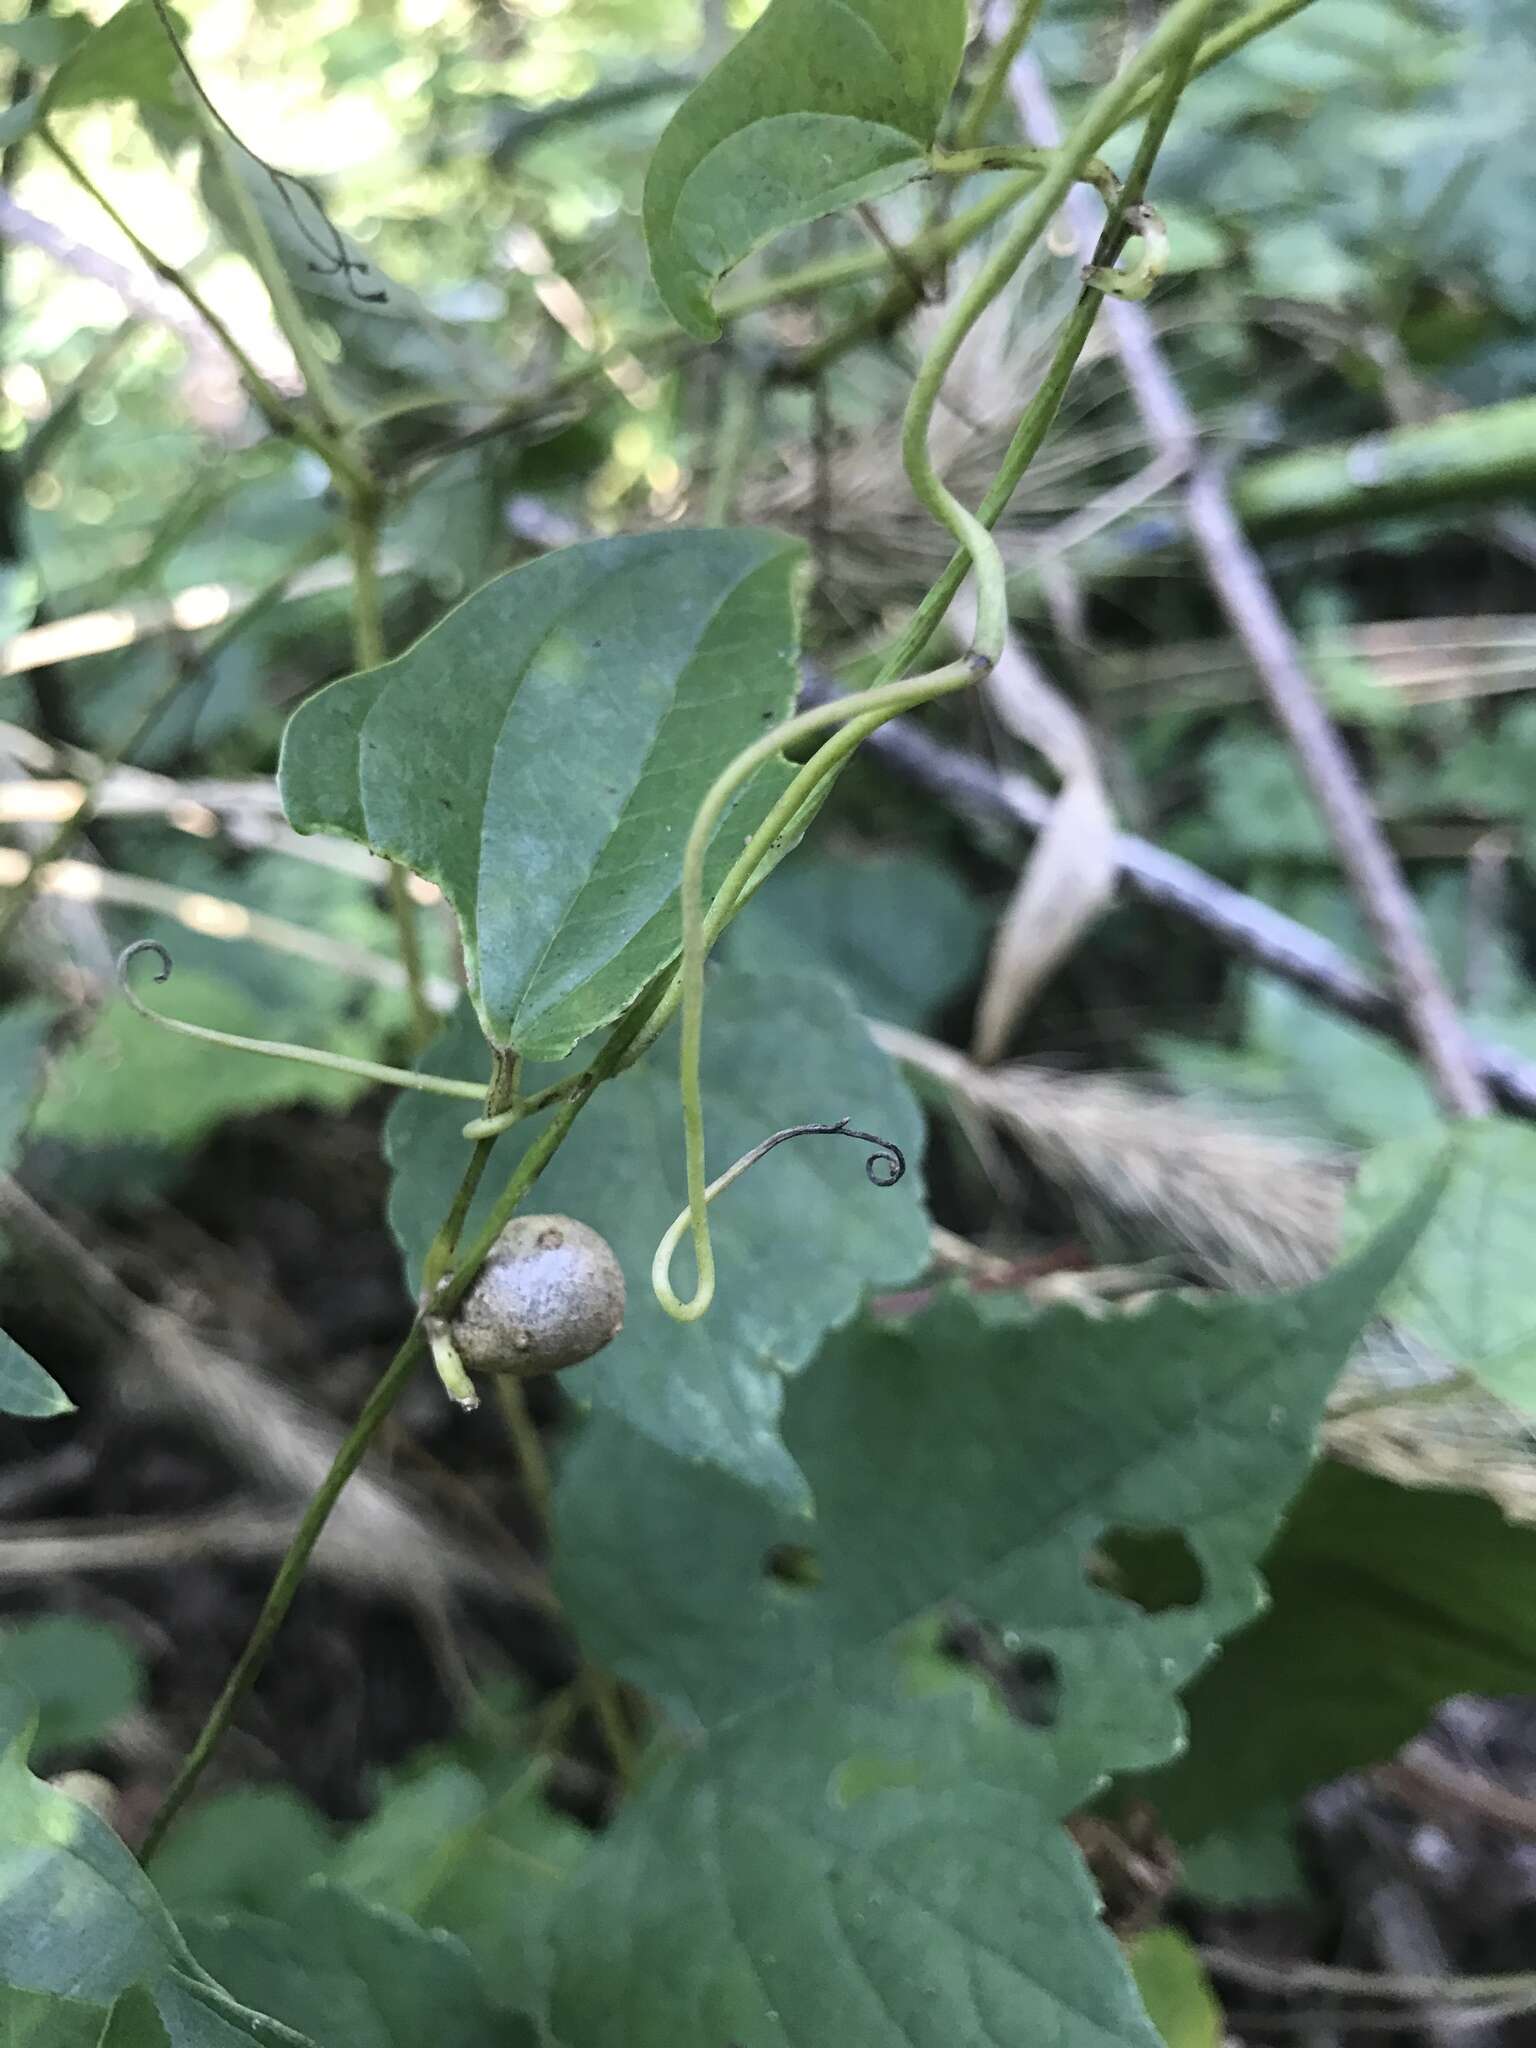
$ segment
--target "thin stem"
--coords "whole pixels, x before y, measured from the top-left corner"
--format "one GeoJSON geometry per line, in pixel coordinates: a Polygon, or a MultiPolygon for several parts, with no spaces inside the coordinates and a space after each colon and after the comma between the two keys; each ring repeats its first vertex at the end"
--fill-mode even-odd
{"type": "MultiPolygon", "coordinates": [[[[419,1315],[341,1446],[320,1488],[305,1510],[245,1648],[149,1829],[141,1857],[147,1861],[190,1796],[241,1702],[259,1674],[292,1603],[317,1542],[342,1491],[399,1398],[427,1343],[423,1319],[419,1315]]],[[[586,1076],[580,1093],[572,1097],[523,1155],[473,1246],[433,1291],[434,1313],[447,1317],[473,1281],[505,1223],[522,1203],[567,1135],[590,1095],[616,1068],[647,1014],[647,998],[642,997],[614,1032],[586,1076]]],[[[477,1149],[467,1166],[449,1216],[467,1211],[469,1200],[462,1184],[485,1170],[477,1149]]]]}
{"type": "MultiPolygon", "coordinates": [[[[978,510],[978,518],[990,530],[1004,512],[1057,417],[1071,379],[1103,305],[1103,292],[1090,286],[1083,290],[1064,328],[1043,381],[1023,414],[995,479],[978,510]]],[[[1182,10],[1181,36],[1173,42],[1168,73],[1151,81],[1156,108],[1141,139],[1133,167],[1122,186],[1117,207],[1106,222],[1091,267],[1111,267],[1129,235],[1124,214],[1144,199],[1146,185],[1187,75],[1179,60],[1181,50],[1187,53],[1191,20],[1198,24],[1204,15],[1198,1],[1182,10]]],[[[907,630],[882,666],[881,676],[900,675],[920,658],[954,601],[968,568],[968,556],[959,549],[915,614],[907,630]]],[[[1088,132],[1100,136],[1092,107],[1073,132],[1073,141],[1088,132]]]]}
{"type": "MultiPolygon", "coordinates": [[[[353,572],[351,615],[354,659],[359,671],[377,667],[387,659],[378,568],[379,525],[382,502],[377,484],[344,471],[336,478],[346,500],[346,539],[353,572]]],[[[438,1021],[429,997],[416,906],[410,894],[408,871],[392,861],[388,868],[388,897],[401,963],[405,973],[412,1020],[412,1050],[419,1054],[437,1033],[438,1021]]]]}
{"type": "Polygon", "coordinates": [[[1005,87],[1008,70],[1034,30],[1042,9],[1043,0],[1019,0],[1015,15],[1006,32],[994,45],[985,68],[956,128],[954,146],[959,151],[970,149],[979,142],[1005,87]]]}
{"type": "Polygon", "coordinates": [[[148,1863],[197,1784],[238,1707],[259,1674],[291,1606],[317,1542],[347,1482],[358,1467],[377,1432],[396,1404],[423,1349],[423,1333],[418,1323],[409,1332],[342,1443],[323,1482],[306,1507],[244,1649],[150,1825],[139,1858],[148,1863]]]}
{"type": "Polygon", "coordinates": [[[547,1535],[551,1517],[553,1489],[549,1466],[538,1432],[529,1413],[522,1382],[513,1374],[493,1375],[493,1386],[514,1453],[523,1488],[542,1531],[547,1535]]]}
{"type": "Polygon", "coordinates": [[[292,349],[313,407],[327,429],[331,444],[325,458],[339,482],[345,476],[356,485],[369,481],[347,444],[347,415],[267,228],[240,173],[235,152],[250,156],[206,91],[186,51],[165,0],[152,0],[157,17],[191,90],[195,118],[216,161],[247,246],[246,253],[265,287],[278,325],[292,349]]]}
{"type": "Polygon", "coordinates": [[[597,1719],[620,1783],[627,1788],[633,1784],[639,1766],[636,1744],[624,1714],[622,1692],[618,1681],[597,1666],[588,1664],[582,1672],[579,1683],[597,1719]]]}
{"type": "Polygon", "coordinates": [[[761,382],[756,370],[738,354],[728,354],[722,365],[718,415],[715,428],[713,459],[702,509],[702,524],[711,527],[723,526],[730,519],[743,472],[749,459],[758,416],[761,382]]]}
{"type": "Polygon", "coordinates": [[[140,940],[125,948],[118,961],[118,983],[131,1008],[142,1018],[174,1033],[225,1048],[351,1075],[367,1082],[464,1100],[482,1101],[483,1089],[472,1082],[400,1068],[301,1045],[246,1036],[200,1025],[153,1010],[133,991],[128,972],[131,961],[145,953],[154,953],[161,965],[154,979],[163,984],[173,971],[170,955],[158,941],[140,940]]]}
{"type": "MultiPolygon", "coordinates": [[[[429,1307],[442,1280],[452,1267],[467,1216],[490,1159],[496,1133],[477,1140],[449,1212],[430,1245],[423,1261],[420,1298],[429,1307]]],[[[485,1110],[488,1120],[517,1114],[516,1098],[520,1063],[517,1055],[498,1050],[494,1055],[493,1077],[485,1096],[485,1110]]]]}
{"type": "MultiPolygon", "coordinates": [[[[678,1321],[694,1321],[709,1308],[715,1285],[700,1071],[705,960],[709,944],[702,898],[704,858],[727,803],[744,780],[770,756],[811,731],[841,725],[846,729],[806,764],[748,848],[758,860],[771,850],[772,836],[813,799],[818,788],[880,722],[984,676],[999,656],[1007,630],[1006,586],[1002,562],[987,526],[959,502],[936,471],[929,445],[931,421],[943,383],[966,336],[1016,272],[1104,140],[1114,132],[1143,82],[1166,71],[1165,91],[1133,174],[1143,179],[1187,75],[1190,54],[1213,0],[1178,0],[1130,64],[1097,95],[1063,147],[1051,155],[1013,225],[949,312],[914,382],[903,422],[903,460],[915,496],[958,543],[956,590],[967,562],[976,568],[978,583],[975,646],[967,660],[905,683],[896,680],[905,664],[906,640],[874,688],[796,716],[743,751],[715,781],[698,811],[686,845],[681,883],[682,961],[676,987],[683,1020],[679,1053],[689,1220],[696,1265],[695,1293],[685,1302],[675,1295],[666,1276],[665,1243],[653,1269],[653,1288],[662,1307],[678,1321]]],[[[1059,384],[1028,449],[1031,456],[1055,412],[1077,354],[1060,366],[1059,384]]],[[[944,615],[929,596],[919,614],[922,645],[944,615]]],[[[1107,266],[1129,229],[1123,211],[1100,252],[1107,266]]],[[[715,901],[723,919],[731,914],[722,889],[715,901]]]]}
{"type": "MultiPolygon", "coordinates": [[[[1262,0],[1262,4],[1255,6],[1200,44],[1189,68],[1190,78],[1198,77],[1247,44],[1293,18],[1311,4],[1313,0],[1262,0]]],[[[1153,79],[1142,89],[1127,111],[1125,119],[1132,119],[1144,112],[1158,94],[1161,82],[1153,79]]]]}
{"type": "Polygon", "coordinates": [[[292,437],[328,462],[330,453],[328,440],[286,402],[259,370],[229,328],[187,276],[159,256],[147,245],[46,123],[38,131],[41,139],[67,172],[100,207],[154,275],[179,292],[230,355],[257,404],[275,433],[292,437]]]}

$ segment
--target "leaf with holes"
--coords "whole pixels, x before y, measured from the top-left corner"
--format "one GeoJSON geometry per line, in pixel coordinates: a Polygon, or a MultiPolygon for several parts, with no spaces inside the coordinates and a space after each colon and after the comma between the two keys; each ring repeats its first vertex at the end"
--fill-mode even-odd
{"type": "Polygon", "coordinates": [[[774,0],[758,23],[688,96],[661,137],[648,168],[643,212],[652,270],[659,294],[683,327],[704,339],[720,333],[709,289],[743,258],[785,229],[896,190],[921,172],[957,75],[967,29],[965,0],[774,0]]]}
{"type": "MultiPolygon", "coordinates": [[[[732,757],[790,710],[796,685],[794,593],[799,547],[767,532],[688,530],[589,543],[541,558],[486,585],[394,662],[333,684],[296,712],[285,734],[280,773],[284,808],[299,831],[339,831],[439,882],[460,918],[476,1008],[487,1036],[534,1057],[557,1058],[622,1010],[679,948],[678,883],[685,840],[702,797],[732,757]]],[[[789,770],[776,762],[759,771],[720,824],[709,872],[717,879],[787,783],[789,770]]]]}
{"type": "MultiPolygon", "coordinates": [[[[600,1089],[538,1183],[538,1209],[577,1216],[607,1236],[627,1277],[628,1301],[624,1330],[597,1358],[562,1377],[576,1397],[623,1418],[682,1457],[706,1460],[789,1498],[803,1498],[803,1484],[778,1435],[785,1380],[808,1363],[828,1330],[853,1317],[866,1290],[912,1280],[927,1259],[928,1231],[916,1163],[923,1129],[916,1107],[892,1062],[875,1048],[844,992],[822,976],[757,976],[723,969],[712,977],[704,1035],[703,1084],[712,1165],[722,1167],[777,1128],[844,1117],[902,1146],[913,1168],[893,1189],[870,1188],[857,1145],[816,1137],[779,1147],[712,1209],[719,1277],[716,1304],[702,1321],[682,1327],[665,1315],[652,1296],[648,1273],[656,1243],[684,1202],[683,1151],[677,1096],[675,1032],[667,1034],[637,1067],[600,1089]]],[[[423,1254],[464,1170],[463,1106],[417,1094],[403,1097],[391,1115],[386,1142],[394,1175],[390,1218],[415,1280],[423,1254]]],[[[485,1058],[466,1016],[427,1062],[436,1071],[473,1075],[485,1058]]],[[[528,1140],[516,1130],[499,1141],[470,1228],[528,1140]]]]}
{"type": "MultiPolygon", "coordinates": [[[[1288,1816],[1303,1793],[1346,1772],[1389,1759],[1451,1695],[1536,1693],[1536,1616],[1528,1592],[1536,1577],[1536,1529],[1510,1523],[1493,1502],[1471,1494],[1410,1490],[1341,1465],[1325,1464],[1314,1474],[1263,1567],[1270,1591],[1269,1610],[1196,1683],[1188,1696],[1191,1741],[1186,1754],[1134,1789],[1154,1804],[1181,1844],[1203,1852],[1209,1839],[1248,1828],[1257,1833],[1274,1810],[1288,1816]]],[[[1257,1896],[1265,1887],[1257,1857],[1249,1868],[1257,1896]]]]}
{"type": "Polygon", "coordinates": [[[1023,1324],[989,1322],[955,1294],[906,1325],[861,1326],[833,1340],[787,1401],[785,1440],[813,1486],[814,1524],[604,1418],[580,1442],[559,1491],[557,1580],[592,1656],[657,1696],[684,1737],[595,1846],[555,1919],[550,2031],[571,2048],[796,2048],[855,2039],[865,2048],[1142,2046],[1156,2041],[1060,1821],[1116,1772],[1168,1758],[1182,1739],[1178,1689],[1261,1605],[1257,1561],[1306,1469],[1326,1392],[1424,1218],[1422,1201],[1349,1266],[1305,1292],[1259,1300],[1164,1298],[1143,1311],[1102,1320],[1061,1308],[1023,1324]],[[1122,1560],[1156,1566],[1162,1593],[1115,1587],[1122,1560]]]}
{"type": "Polygon", "coordinates": [[[1536,1226],[1536,1130],[1510,1120],[1463,1122],[1448,1138],[1437,1130],[1392,1141],[1367,1155],[1350,1198],[1345,1233],[1363,1238],[1447,1151],[1451,1168],[1445,1198],[1395,1288],[1389,1307],[1398,1322],[1452,1364],[1472,1373],[1492,1392],[1528,1413],[1536,1413],[1536,1303],[1524,1268],[1536,1226]]]}

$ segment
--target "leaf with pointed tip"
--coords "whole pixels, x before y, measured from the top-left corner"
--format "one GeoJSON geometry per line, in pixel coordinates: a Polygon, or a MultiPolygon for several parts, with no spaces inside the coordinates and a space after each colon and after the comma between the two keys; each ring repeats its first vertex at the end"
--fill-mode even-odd
{"type": "Polygon", "coordinates": [[[1351,1264],[1304,1293],[1263,1299],[1167,1299],[1107,1320],[1060,1308],[1023,1323],[988,1320],[954,1293],[905,1326],[861,1325],[834,1339],[789,1396],[784,1435],[814,1489],[816,1520],[784,1515],[758,1492],[670,1455],[608,1417],[588,1427],[559,1488],[557,1577],[567,1609],[592,1655],[664,1701],[687,1740],[644,1781],[569,1888],[555,1923],[550,2030],[580,2048],[805,2048],[855,2039],[864,2047],[1147,2048],[1156,2040],[1060,1821],[1116,1771],[1168,1758],[1182,1740],[1178,1689],[1262,1604],[1256,1563],[1308,1465],[1325,1394],[1424,1219],[1422,1201],[1351,1264]],[[1190,1567],[1176,1597],[1109,1590],[1118,1558],[1149,1560],[1172,1550],[1190,1567]]]}
{"type": "Polygon", "coordinates": [[[9,1335],[0,1330],[0,1413],[42,1419],[74,1412],[75,1405],[46,1371],[9,1335]]]}
{"type": "Polygon", "coordinates": [[[684,328],[706,340],[721,331],[708,293],[721,276],[780,231],[897,189],[921,171],[957,75],[967,30],[965,0],[774,0],[760,20],[683,102],[659,141],[645,180],[644,221],[654,281],[663,300],[684,328]]]}
{"type": "MultiPolygon", "coordinates": [[[[700,800],[734,756],[790,710],[796,685],[794,586],[801,550],[768,532],[688,530],[589,543],[541,558],[488,583],[395,661],[330,685],[297,711],[285,734],[280,772],[284,809],[299,831],[336,830],[439,882],[459,916],[476,1008],[488,1038],[537,1058],[556,1058],[616,1016],[679,949],[677,891],[684,845],[700,800]]],[[[720,824],[709,872],[717,879],[788,781],[788,767],[772,762],[753,779],[720,824]]]]}
{"type": "MultiPolygon", "coordinates": [[[[917,1164],[923,1125],[895,1065],[874,1046],[844,992],[822,975],[753,975],[722,968],[711,979],[701,1071],[712,1166],[719,1169],[777,1128],[843,1117],[902,1146],[911,1164],[904,1181],[885,1191],[869,1187],[857,1145],[818,1136],[781,1146],[723,1196],[711,1211],[719,1273],[715,1304],[703,1320],[683,1327],[666,1316],[652,1295],[648,1272],[656,1243],[684,1202],[683,1151],[677,1096],[675,1032],[667,1034],[636,1068],[600,1088],[538,1183],[532,1206],[581,1218],[609,1238],[627,1278],[628,1300],[623,1331],[602,1353],[561,1380],[576,1397],[624,1418],[683,1457],[707,1460],[788,1498],[803,1498],[803,1484],[779,1437],[785,1380],[807,1365],[827,1331],[854,1316],[865,1291],[912,1280],[928,1258],[928,1231],[917,1164]]],[[[390,1218],[415,1283],[420,1261],[464,1171],[463,1106],[415,1093],[401,1098],[391,1115],[386,1144],[394,1175],[390,1218]]],[[[484,1053],[464,1013],[426,1062],[433,1070],[472,1075],[484,1065],[484,1053]]],[[[499,1141],[468,1228],[472,1229],[529,1139],[517,1129],[499,1141]]]]}

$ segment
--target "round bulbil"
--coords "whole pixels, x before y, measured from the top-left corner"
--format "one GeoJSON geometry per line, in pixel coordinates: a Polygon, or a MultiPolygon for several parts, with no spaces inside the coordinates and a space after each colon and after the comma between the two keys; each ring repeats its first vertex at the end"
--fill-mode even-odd
{"type": "Polygon", "coordinates": [[[452,1319],[451,1334],[463,1364],[473,1371],[531,1376],[572,1367],[604,1348],[621,1330],[626,1300],[623,1273],[608,1242],[588,1225],[563,1215],[527,1215],[514,1218],[504,1229],[452,1319]]]}

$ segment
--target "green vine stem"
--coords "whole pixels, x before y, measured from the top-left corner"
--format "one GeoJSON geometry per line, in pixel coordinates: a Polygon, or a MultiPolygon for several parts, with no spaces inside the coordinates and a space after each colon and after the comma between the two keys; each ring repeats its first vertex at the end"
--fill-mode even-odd
{"type": "MultiPolygon", "coordinates": [[[[155,11],[191,90],[195,114],[240,225],[248,256],[264,286],[278,324],[294,352],[312,405],[324,426],[322,455],[344,503],[347,548],[353,567],[352,620],[353,655],[359,671],[377,667],[387,658],[377,564],[383,493],[359,444],[324,358],[268,230],[240,172],[239,155],[251,156],[202,86],[164,1],[153,0],[155,11]]],[[[412,1049],[419,1053],[436,1033],[436,1020],[429,1001],[415,906],[409,892],[409,876],[397,863],[389,863],[388,894],[412,1015],[412,1049]]]]}
{"type": "Polygon", "coordinates": [[[955,129],[954,148],[962,152],[977,145],[1004,91],[1010,66],[1025,46],[1037,23],[1042,10],[1043,0],[1019,0],[1014,17],[1007,30],[993,46],[979,80],[955,129]]]}
{"type": "Polygon", "coordinates": [[[164,259],[147,244],[45,121],[37,130],[42,142],[76,184],[99,206],[153,275],[177,291],[213,334],[235,364],[250,394],[274,433],[297,441],[323,460],[328,460],[328,443],[270,383],[190,278],[164,259]]]}
{"type": "MultiPolygon", "coordinates": [[[[322,1484],[308,1504],[285,1553],[249,1639],[147,1831],[140,1860],[149,1861],[194,1790],[241,1703],[261,1671],[290,1608],[314,1550],[341,1493],[399,1399],[426,1346],[425,1315],[419,1315],[338,1450],[322,1484]]],[[[457,1259],[432,1292],[433,1313],[447,1317],[473,1281],[502,1228],[521,1205],[566,1137],[594,1090],[618,1068],[648,1014],[649,997],[643,997],[619,1025],[574,1092],[524,1153],[469,1251],[457,1259]]],[[[489,1154],[489,1142],[469,1160],[456,1198],[434,1245],[434,1252],[448,1231],[460,1229],[489,1154]]]]}
{"type": "Polygon", "coordinates": [[[169,951],[159,941],[139,940],[126,947],[118,958],[117,969],[120,991],[136,1014],[163,1029],[227,1049],[353,1075],[366,1082],[465,1100],[483,1101],[484,1089],[474,1082],[390,1066],[292,1043],[243,1036],[160,1013],[146,1004],[131,985],[131,965],[137,958],[150,953],[159,961],[156,983],[168,981],[174,968],[169,951]]]}
{"type": "MultiPolygon", "coordinates": [[[[1135,167],[1143,180],[1187,77],[1195,44],[1214,0],[1178,0],[1129,65],[1097,94],[1062,148],[1052,153],[1014,224],[951,309],[915,380],[903,421],[902,456],[915,497],[956,539],[958,572],[940,608],[935,590],[918,610],[923,634],[910,655],[911,631],[872,688],[791,718],[746,749],[718,777],[699,808],[685,850],[681,883],[682,959],[679,975],[681,1030],[679,1084],[684,1131],[689,1227],[695,1255],[695,1289],[690,1298],[679,1298],[669,1280],[670,1251],[653,1262],[653,1290],[663,1310],[681,1322],[697,1320],[711,1306],[715,1283],[700,1067],[706,957],[711,941],[703,901],[704,857],[730,798],[760,765],[798,739],[830,726],[845,728],[806,763],[750,843],[717,899],[727,920],[734,905],[726,900],[738,871],[751,861],[734,892],[736,899],[789,823],[867,734],[890,717],[919,707],[987,675],[1002,650],[1007,622],[1005,571],[987,524],[960,504],[933,466],[928,434],[940,390],[966,336],[1035,246],[1064,197],[1124,119],[1127,108],[1145,82],[1167,71],[1169,86],[1159,101],[1135,167]],[[977,573],[978,593],[975,644],[964,660],[903,682],[900,674],[935,630],[968,567],[977,573]]],[[[1060,403],[1075,355],[1062,374],[1046,378],[1053,400],[1034,435],[1031,457],[1060,403]]],[[[1122,290],[1125,282],[1103,250],[1084,281],[1097,294],[1103,272],[1122,290]]],[[[1120,239],[1137,230],[1122,209],[1116,225],[1120,239]]]]}

